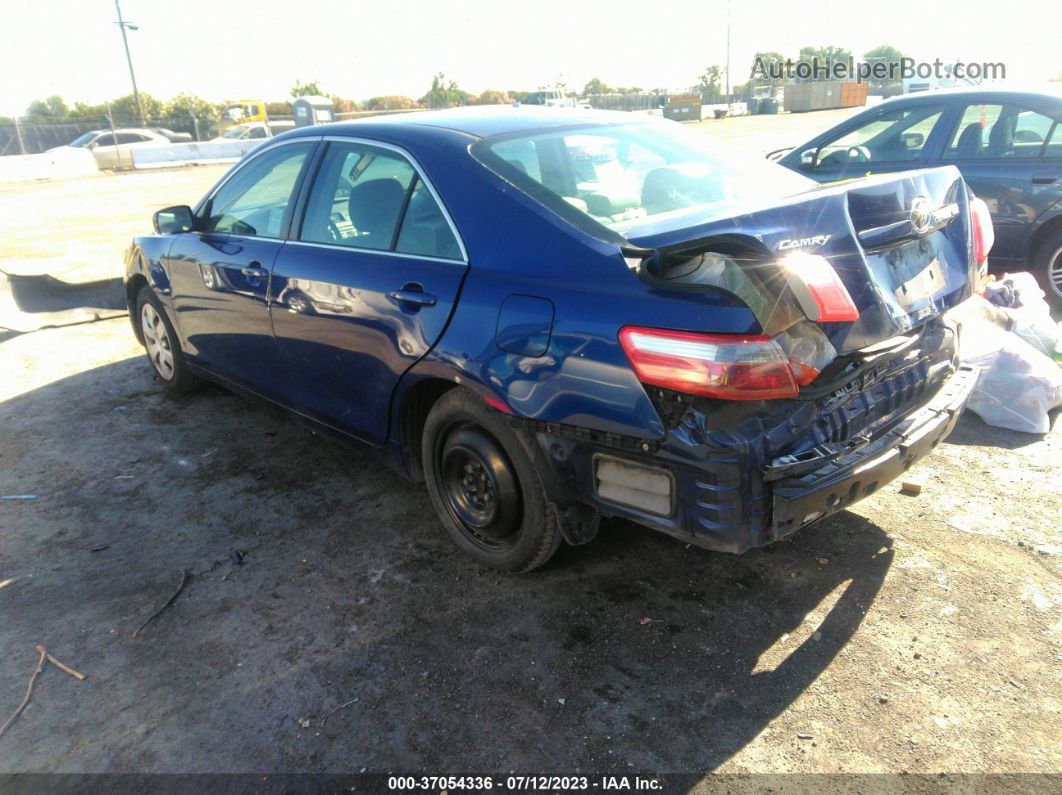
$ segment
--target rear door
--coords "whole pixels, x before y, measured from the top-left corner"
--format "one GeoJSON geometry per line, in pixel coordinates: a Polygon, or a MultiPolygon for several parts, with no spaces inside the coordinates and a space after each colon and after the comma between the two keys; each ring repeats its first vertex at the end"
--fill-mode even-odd
{"type": "Polygon", "coordinates": [[[971,103],[964,104],[956,115],[957,121],[950,125],[950,135],[941,159],[942,164],[955,164],[976,195],[988,204],[996,236],[991,258],[1002,261],[1015,261],[1022,257],[1022,243],[1032,222],[1062,197],[1062,114],[1054,114],[1011,103],[971,103]]]}
{"type": "Polygon", "coordinates": [[[284,247],[273,265],[271,315],[279,355],[294,405],[304,413],[372,444],[386,441],[391,393],[401,375],[431,348],[446,326],[468,265],[464,248],[446,210],[425,175],[406,152],[374,142],[330,139],[311,187],[305,192],[303,219],[298,232],[284,247]]]}
{"type": "Polygon", "coordinates": [[[277,394],[281,383],[268,308],[269,270],[282,247],[292,210],[292,200],[304,169],[317,142],[303,140],[274,146],[240,165],[210,194],[198,210],[198,230],[179,235],[166,258],[172,287],[172,301],[180,334],[196,363],[263,393],[277,394]]]}

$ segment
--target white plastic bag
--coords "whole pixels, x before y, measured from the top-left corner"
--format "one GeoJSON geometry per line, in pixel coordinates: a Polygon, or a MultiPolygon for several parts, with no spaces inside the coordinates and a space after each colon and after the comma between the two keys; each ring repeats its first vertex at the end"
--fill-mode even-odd
{"type": "Polygon", "coordinates": [[[1046,433],[1049,429],[1048,411],[1062,404],[1062,370],[1049,357],[1017,335],[989,319],[994,314],[991,307],[980,306],[984,299],[975,296],[956,310],[953,316],[962,322],[961,353],[962,362],[981,366],[982,374],[967,406],[990,425],[1031,433],[1046,433]]]}

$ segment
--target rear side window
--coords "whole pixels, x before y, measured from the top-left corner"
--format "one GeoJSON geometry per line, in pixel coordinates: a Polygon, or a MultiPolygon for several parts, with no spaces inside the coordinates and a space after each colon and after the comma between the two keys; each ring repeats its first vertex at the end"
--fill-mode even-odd
{"type": "Polygon", "coordinates": [[[645,234],[685,226],[694,216],[699,223],[732,211],[748,202],[797,193],[813,185],[807,179],[773,163],[725,150],[705,134],[691,131],[672,121],[650,121],[618,125],[598,125],[552,132],[485,139],[473,146],[472,153],[482,162],[554,212],[598,235],[602,226],[617,234],[631,236],[636,227],[645,234]]]}
{"type": "Polygon", "coordinates": [[[211,198],[204,209],[202,227],[205,232],[223,232],[239,235],[276,238],[280,236],[284,218],[301,170],[314,144],[306,142],[283,145],[270,150],[244,164],[211,198]]]}
{"type": "Polygon", "coordinates": [[[1051,138],[1056,124],[1055,120],[1041,113],[1007,104],[970,104],[965,107],[945,155],[949,159],[1016,158],[1033,158],[1041,156],[1050,145],[1044,146],[1051,138]]]}
{"type": "Polygon", "coordinates": [[[460,249],[448,222],[432,193],[408,160],[399,153],[367,144],[333,142],[329,146],[310,195],[300,237],[302,241],[449,259],[461,259],[460,249]]]}

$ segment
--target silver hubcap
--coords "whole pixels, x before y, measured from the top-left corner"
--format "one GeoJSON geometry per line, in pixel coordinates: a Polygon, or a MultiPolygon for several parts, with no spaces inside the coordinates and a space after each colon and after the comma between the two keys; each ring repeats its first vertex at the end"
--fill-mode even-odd
{"type": "Polygon", "coordinates": [[[151,303],[144,303],[141,314],[141,323],[144,340],[148,355],[158,375],[165,380],[172,380],[174,373],[174,363],[171,342],[164,324],[160,315],[151,303]]]}
{"type": "Polygon", "coordinates": [[[1048,281],[1051,289],[1057,296],[1062,297],[1062,247],[1054,253],[1047,270],[1048,281]]]}

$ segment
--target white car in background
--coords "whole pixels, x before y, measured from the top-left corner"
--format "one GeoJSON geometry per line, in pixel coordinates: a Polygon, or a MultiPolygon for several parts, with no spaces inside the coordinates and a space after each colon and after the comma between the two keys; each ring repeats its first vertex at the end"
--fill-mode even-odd
{"type": "Polygon", "coordinates": [[[131,150],[137,148],[164,145],[169,145],[172,141],[166,136],[148,129],[140,128],[121,128],[114,130],[99,130],[88,132],[80,136],[65,147],[54,147],[51,151],[67,148],[87,149],[93,153],[99,169],[108,169],[131,168],[133,164],[131,150]]]}
{"type": "Polygon", "coordinates": [[[264,140],[287,130],[294,129],[295,125],[293,121],[281,121],[279,122],[252,122],[239,124],[226,130],[220,135],[212,140],[218,141],[227,140],[264,140]]]}

